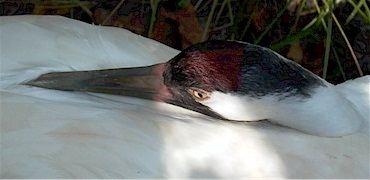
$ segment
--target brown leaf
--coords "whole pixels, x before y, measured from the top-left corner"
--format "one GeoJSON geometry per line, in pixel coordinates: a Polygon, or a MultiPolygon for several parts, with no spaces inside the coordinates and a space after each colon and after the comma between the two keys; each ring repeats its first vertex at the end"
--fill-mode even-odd
{"type": "Polygon", "coordinates": [[[41,4],[35,4],[35,6],[33,10],[32,14],[38,15],[42,15],[45,14],[46,10],[44,6],[41,4]]]}
{"type": "Polygon", "coordinates": [[[290,45],[291,45],[289,49],[289,53],[288,51],[287,56],[288,58],[293,60],[298,63],[302,63],[301,62],[303,58],[303,50],[300,44],[300,40],[295,40],[293,41],[292,41],[290,45]]]}
{"type": "Polygon", "coordinates": [[[200,42],[203,31],[201,27],[198,19],[196,16],[196,12],[191,4],[185,7],[174,12],[167,11],[163,8],[160,9],[159,16],[154,29],[154,39],[155,39],[168,45],[173,47],[176,46],[180,46],[174,48],[184,49],[188,47],[193,44],[199,43],[200,42]],[[175,39],[168,39],[171,33],[175,32],[179,35],[172,35],[175,39]],[[175,45],[180,41],[182,43],[179,45],[175,45]],[[180,35],[181,39],[177,39],[180,35]]]}

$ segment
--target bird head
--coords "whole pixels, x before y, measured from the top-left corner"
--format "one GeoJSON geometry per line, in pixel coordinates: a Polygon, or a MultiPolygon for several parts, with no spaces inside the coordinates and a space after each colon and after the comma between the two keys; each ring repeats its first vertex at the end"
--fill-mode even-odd
{"type": "MultiPolygon", "coordinates": [[[[62,72],[54,72],[42,75],[38,78],[25,84],[28,85],[52,89],[72,91],[82,91],[123,95],[159,101],[179,106],[219,119],[242,121],[256,121],[266,119],[313,134],[326,134],[321,132],[333,127],[334,134],[344,134],[354,131],[359,125],[348,129],[351,117],[347,117],[349,123],[337,121],[326,115],[325,111],[320,109],[319,114],[325,120],[317,120],[307,109],[315,106],[317,101],[339,101],[332,94],[331,85],[325,81],[294,62],[283,57],[272,50],[248,43],[229,41],[207,41],[189,47],[167,62],[144,67],[111,69],[86,71],[62,72]],[[340,128],[344,129],[338,133],[334,132],[340,128]],[[313,120],[318,121],[313,124],[313,120]]],[[[322,109],[328,109],[325,104],[322,109]]]]}
{"type": "Polygon", "coordinates": [[[298,99],[303,100],[310,97],[314,89],[319,86],[325,86],[323,80],[299,65],[266,48],[246,43],[229,41],[207,41],[207,42],[196,44],[185,50],[165,64],[165,69],[163,73],[163,81],[172,98],[164,100],[167,102],[209,115],[219,118],[233,120],[246,120],[251,121],[265,119],[269,118],[265,112],[262,116],[262,111],[258,109],[256,102],[265,97],[276,97],[273,99],[282,99],[288,97],[294,97],[298,99]],[[250,112],[241,112],[245,107],[249,107],[250,112]]]}
{"type": "Polygon", "coordinates": [[[297,96],[304,99],[310,96],[310,92],[314,87],[323,85],[322,80],[297,64],[281,56],[269,49],[247,43],[230,41],[207,41],[189,47],[167,62],[145,67],[112,69],[87,71],[55,72],[45,74],[36,79],[26,83],[28,85],[52,89],[72,91],[82,91],[104,93],[138,97],[173,104],[220,119],[239,120],[260,120],[259,118],[239,117],[237,113],[230,117],[231,112],[226,112],[220,107],[226,107],[230,104],[236,103],[235,98],[250,99],[258,99],[270,95],[278,97],[297,96]]]}

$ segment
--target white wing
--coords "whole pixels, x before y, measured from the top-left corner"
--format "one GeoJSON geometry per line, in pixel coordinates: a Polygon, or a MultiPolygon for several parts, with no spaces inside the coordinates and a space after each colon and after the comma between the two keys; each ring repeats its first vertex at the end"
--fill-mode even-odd
{"type": "MultiPolygon", "coordinates": [[[[41,74],[52,71],[84,70],[147,65],[166,61],[179,52],[169,47],[119,28],[94,26],[66,18],[51,16],[16,16],[14,17],[0,17],[0,48],[1,70],[0,74],[1,122],[1,178],[162,178],[171,177],[194,178],[198,177],[217,178],[248,178],[255,177],[268,178],[369,178],[369,137],[368,122],[361,132],[341,138],[324,138],[304,134],[291,129],[275,126],[264,122],[248,123],[237,123],[218,121],[193,112],[169,105],[132,98],[84,93],[55,91],[20,85],[20,83],[37,77],[41,74]]],[[[363,107],[360,103],[368,103],[369,77],[363,79],[338,86],[347,94],[346,87],[353,87],[347,97],[363,107]],[[353,86],[362,87],[361,99],[354,95],[358,90],[353,86]]],[[[368,106],[363,111],[368,111],[368,106]]]]}

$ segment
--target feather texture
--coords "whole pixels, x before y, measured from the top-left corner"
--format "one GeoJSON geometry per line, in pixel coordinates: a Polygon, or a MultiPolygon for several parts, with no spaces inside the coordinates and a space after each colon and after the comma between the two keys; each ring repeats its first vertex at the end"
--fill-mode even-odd
{"type": "MultiPolygon", "coordinates": [[[[1,159],[0,164],[1,178],[177,178],[365,178],[369,178],[369,121],[362,130],[354,134],[337,138],[328,138],[309,135],[287,128],[281,127],[265,122],[228,122],[216,120],[206,116],[171,105],[132,98],[90,93],[65,92],[25,86],[20,84],[47,72],[56,71],[87,70],[148,65],[167,61],[179,52],[159,43],[118,28],[95,26],[62,17],[50,16],[16,16],[14,17],[0,17],[0,48],[1,70],[0,74],[1,122],[1,159]]],[[[349,81],[335,87],[351,101],[367,120],[369,120],[369,99],[370,77],[366,76],[355,80],[349,81]]]]}

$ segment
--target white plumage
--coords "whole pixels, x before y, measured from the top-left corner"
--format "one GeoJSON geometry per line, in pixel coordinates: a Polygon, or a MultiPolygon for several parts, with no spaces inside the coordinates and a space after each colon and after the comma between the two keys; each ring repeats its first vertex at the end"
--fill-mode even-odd
{"type": "MultiPolygon", "coordinates": [[[[264,122],[228,122],[216,120],[200,114],[167,104],[119,96],[50,90],[20,85],[21,83],[35,78],[42,74],[53,71],[87,70],[148,65],[167,61],[179,52],[159,43],[118,28],[94,26],[62,17],[48,16],[16,16],[14,17],[0,17],[0,48],[1,70],[0,74],[1,104],[1,178],[195,178],[199,177],[216,178],[369,178],[369,122],[357,133],[339,138],[327,138],[308,135],[289,128],[281,127],[264,122]]],[[[370,77],[366,76],[336,86],[352,102],[365,118],[369,120],[369,99],[370,77]]]]}

